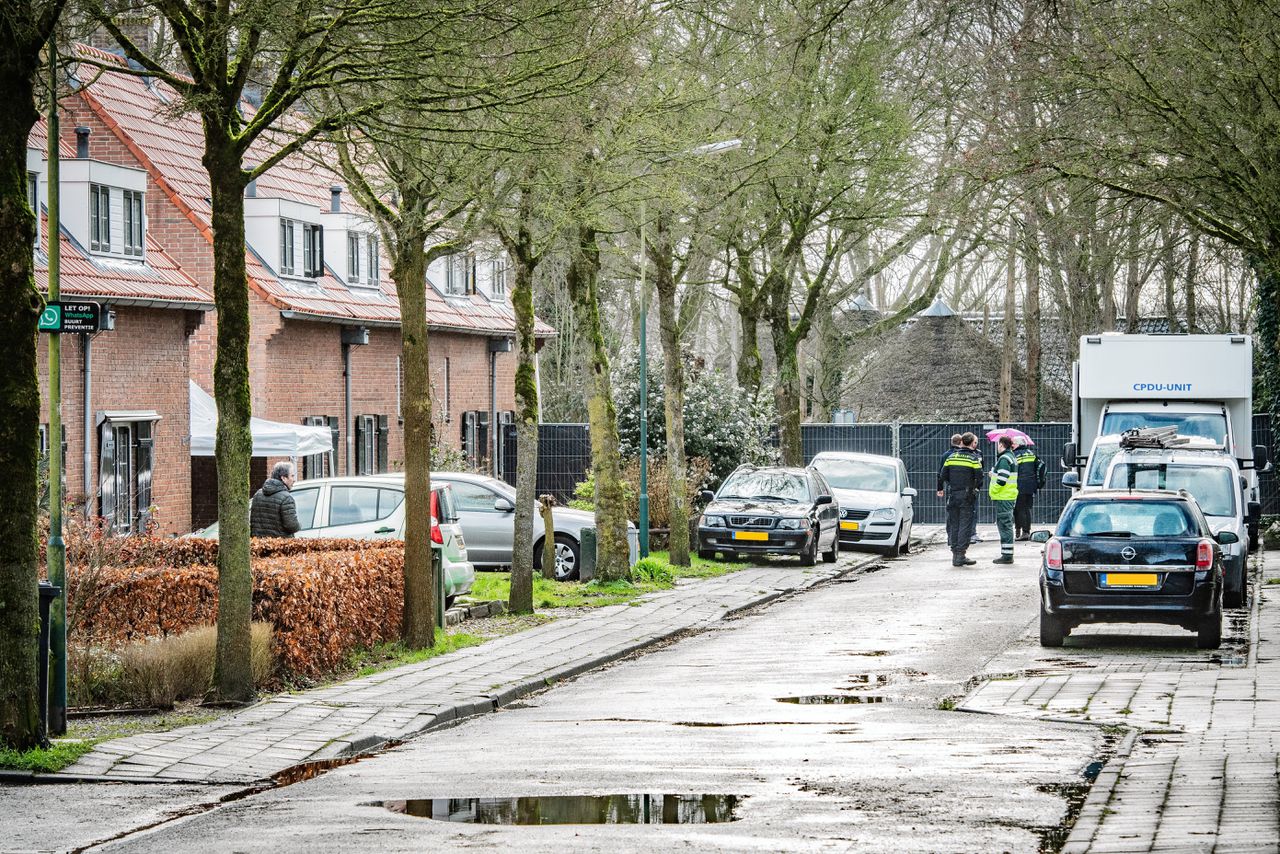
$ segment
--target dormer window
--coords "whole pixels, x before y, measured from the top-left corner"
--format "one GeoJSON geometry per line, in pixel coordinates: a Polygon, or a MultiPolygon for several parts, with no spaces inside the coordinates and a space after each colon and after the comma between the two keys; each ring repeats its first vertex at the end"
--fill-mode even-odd
{"type": "Polygon", "coordinates": [[[281,219],[280,224],[280,259],[279,272],[283,275],[295,275],[296,267],[295,257],[296,239],[296,224],[293,220],[281,219]]]}
{"type": "Polygon", "coordinates": [[[104,185],[91,184],[90,189],[90,247],[91,251],[107,253],[111,251],[110,189],[104,185]]]}
{"type": "Polygon", "coordinates": [[[320,278],[323,274],[323,230],[322,226],[311,224],[303,224],[303,276],[309,278],[320,278]]]}
{"type": "Polygon", "coordinates": [[[446,260],[445,293],[449,295],[468,295],[475,292],[475,255],[471,253],[460,253],[448,256],[446,260]]]}
{"type": "Polygon", "coordinates": [[[496,299],[505,298],[507,293],[507,284],[506,280],[507,272],[507,262],[505,258],[499,258],[491,261],[491,271],[492,297],[496,299]]]}
{"type": "Polygon", "coordinates": [[[144,236],[143,193],[126,190],[123,193],[124,233],[124,254],[140,258],[144,255],[144,236]]]}
{"type": "Polygon", "coordinates": [[[357,285],[361,283],[361,266],[362,256],[360,244],[360,234],[349,232],[347,236],[348,277],[348,284],[357,285]]]}
{"type": "Polygon", "coordinates": [[[367,271],[367,275],[368,283],[372,286],[377,286],[380,281],[380,265],[379,242],[376,237],[370,236],[367,241],[367,254],[368,258],[367,271]]]}

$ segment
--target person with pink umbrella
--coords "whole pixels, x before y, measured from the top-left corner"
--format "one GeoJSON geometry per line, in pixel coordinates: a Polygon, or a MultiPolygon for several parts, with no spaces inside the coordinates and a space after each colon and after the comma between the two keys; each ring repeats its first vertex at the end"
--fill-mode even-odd
{"type": "Polygon", "coordinates": [[[1018,495],[1018,471],[1016,459],[1012,451],[1014,440],[1007,435],[1001,435],[996,439],[999,456],[992,470],[988,473],[991,479],[988,489],[988,495],[995,505],[997,526],[999,532],[1001,547],[1000,557],[994,560],[994,564],[1014,564],[1014,510],[1018,495]]]}

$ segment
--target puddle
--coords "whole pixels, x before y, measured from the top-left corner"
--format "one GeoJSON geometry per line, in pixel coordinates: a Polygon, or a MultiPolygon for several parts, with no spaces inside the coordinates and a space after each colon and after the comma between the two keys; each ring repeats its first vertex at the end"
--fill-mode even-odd
{"type": "Polygon", "coordinates": [[[779,702],[805,705],[828,704],[869,704],[885,702],[885,697],[876,695],[811,695],[807,696],[801,696],[774,698],[779,702]]]}
{"type": "Polygon", "coordinates": [[[867,657],[882,657],[891,655],[892,653],[887,650],[871,650],[869,651],[849,651],[843,654],[852,656],[867,657]]]}
{"type": "Polygon", "coordinates": [[[1061,824],[1054,826],[1037,826],[1029,828],[1039,836],[1038,854],[1060,854],[1086,801],[1090,787],[1088,783],[1069,783],[1044,785],[1036,787],[1039,791],[1063,798],[1066,802],[1066,809],[1061,824]]]}
{"type": "Polygon", "coordinates": [[[889,675],[884,673],[852,674],[849,678],[850,683],[854,685],[881,685],[889,683],[889,675]]]}
{"type": "Polygon", "coordinates": [[[271,776],[277,786],[287,786],[312,779],[330,770],[344,766],[359,761],[360,757],[353,756],[334,759],[309,761],[292,766],[271,776]]]}
{"type": "Polygon", "coordinates": [[[736,811],[745,796],[716,794],[616,794],[599,796],[554,796],[499,798],[447,798],[388,801],[366,805],[384,807],[393,812],[415,817],[462,823],[506,825],[641,824],[702,824],[737,821],[736,811]]]}

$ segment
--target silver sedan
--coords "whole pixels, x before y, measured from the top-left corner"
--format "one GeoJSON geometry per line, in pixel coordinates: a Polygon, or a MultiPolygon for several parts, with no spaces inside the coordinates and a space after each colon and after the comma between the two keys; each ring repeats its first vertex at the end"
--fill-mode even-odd
{"type": "MultiPolygon", "coordinates": [[[[432,483],[446,483],[451,485],[458,519],[467,545],[469,559],[477,569],[496,569],[510,566],[512,559],[514,536],[514,516],[516,489],[503,481],[483,475],[449,472],[431,472],[432,483]]],[[[553,511],[556,559],[555,576],[558,581],[578,579],[581,556],[581,528],[595,526],[593,513],[557,506],[553,511]]],[[[534,568],[541,568],[544,534],[541,521],[535,512],[534,533],[534,568]]]]}

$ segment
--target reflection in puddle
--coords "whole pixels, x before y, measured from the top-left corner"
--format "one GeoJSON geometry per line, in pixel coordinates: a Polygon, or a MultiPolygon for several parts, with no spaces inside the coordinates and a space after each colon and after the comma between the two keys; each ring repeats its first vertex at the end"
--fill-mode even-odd
{"type": "Polygon", "coordinates": [[[780,702],[805,705],[816,704],[861,704],[884,703],[885,697],[876,695],[811,695],[805,696],[775,698],[780,702]]]}
{"type": "Polygon", "coordinates": [[[736,821],[736,807],[745,798],[735,795],[703,794],[617,794],[600,796],[556,796],[497,798],[446,798],[387,801],[372,805],[410,816],[461,823],[516,825],[611,824],[698,824],[736,821]]]}

